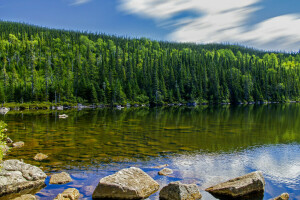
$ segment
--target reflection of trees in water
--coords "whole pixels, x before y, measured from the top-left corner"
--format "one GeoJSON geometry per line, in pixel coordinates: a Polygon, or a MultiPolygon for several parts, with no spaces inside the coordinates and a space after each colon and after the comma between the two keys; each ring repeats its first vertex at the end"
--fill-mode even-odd
{"type": "Polygon", "coordinates": [[[147,159],[172,153],[195,152],[230,152],[243,150],[256,145],[277,144],[293,142],[300,142],[300,127],[299,118],[300,106],[296,104],[284,104],[280,105],[270,105],[226,106],[170,107],[147,108],[113,109],[105,109],[59,112],[59,114],[66,113],[69,117],[65,119],[58,119],[58,111],[46,112],[23,112],[9,113],[4,117],[9,126],[9,134],[15,141],[22,140],[26,144],[23,151],[12,151],[11,157],[20,155],[31,159],[36,153],[41,152],[52,155],[51,161],[59,166],[67,164],[71,166],[77,165],[86,166],[96,163],[141,159],[147,159]]]}

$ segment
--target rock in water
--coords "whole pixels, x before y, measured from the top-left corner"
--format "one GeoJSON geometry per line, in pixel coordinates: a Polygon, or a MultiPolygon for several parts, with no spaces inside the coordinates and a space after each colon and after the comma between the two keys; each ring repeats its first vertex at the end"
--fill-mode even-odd
{"type": "Polygon", "coordinates": [[[25,189],[29,194],[31,190],[35,190],[45,185],[45,179],[47,176],[40,168],[25,163],[18,160],[6,160],[1,164],[0,179],[0,197],[16,193],[22,193],[25,189]]]}
{"type": "Polygon", "coordinates": [[[59,114],[59,118],[66,119],[64,118],[68,118],[68,115],[64,114],[60,115],[59,114]]]}
{"type": "Polygon", "coordinates": [[[214,195],[220,196],[239,197],[247,195],[253,193],[259,193],[264,191],[265,185],[265,181],[261,171],[258,171],[251,173],[228,181],[211,187],[204,190],[214,195]]]}
{"type": "Polygon", "coordinates": [[[173,170],[168,168],[165,168],[161,170],[157,173],[160,175],[166,176],[172,174],[173,172],[173,170]]]}
{"type": "Polygon", "coordinates": [[[35,159],[33,160],[40,161],[47,159],[49,157],[47,155],[40,153],[36,154],[37,155],[33,158],[35,159]]]}
{"type": "Polygon", "coordinates": [[[75,200],[79,199],[80,195],[79,191],[77,189],[73,188],[70,188],[66,190],[62,193],[57,196],[54,200],[75,200]]]}
{"type": "Polygon", "coordinates": [[[10,108],[0,107],[0,114],[6,115],[5,114],[10,111],[10,108]]]}
{"type": "Polygon", "coordinates": [[[24,142],[21,141],[13,143],[12,147],[13,146],[15,148],[20,148],[24,146],[24,142]]]}
{"type": "Polygon", "coordinates": [[[132,168],[123,169],[112,175],[102,178],[99,183],[92,195],[93,199],[143,199],[148,197],[159,189],[159,184],[155,181],[147,174],[139,168],[131,167],[132,168]]]}
{"type": "Polygon", "coordinates": [[[289,200],[289,194],[288,193],[284,193],[279,196],[273,199],[274,200],[289,200]]]}
{"type": "Polygon", "coordinates": [[[162,188],[161,192],[160,190],[159,198],[162,200],[197,200],[202,198],[202,196],[196,184],[182,184],[181,182],[177,181],[178,182],[173,182],[166,186],[162,188]]]}
{"type": "Polygon", "coordinates": [[[168,166],[168,164],[163,164],[165,165],[161,165],[153,167],[151,168],[158,169],[163,168],[168,166]]]}
{"type": "Polygon", "coordinates": [[[48,183],[53,184],[64,184],[72,181],[72,179],[68,173],[64,172],[61,173],[52,175],[50,179],[50,182],[48,183]]]}

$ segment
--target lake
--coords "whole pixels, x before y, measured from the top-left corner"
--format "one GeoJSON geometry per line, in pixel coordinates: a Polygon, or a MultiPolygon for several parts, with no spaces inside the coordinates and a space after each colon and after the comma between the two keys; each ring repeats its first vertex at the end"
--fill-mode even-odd
{"type": "MultiPolygon", "coordinates": [[[[36,194],[43,200],[53,199],[66,188],[73,187],[77,188],[82,195],[82,199],[91,199],[92,193],[101,178],[114,173],[118,170],[132,166],[141,168],[158,182],[162,187],[170,182],[179,180],[184,183],[196,183],[199,187],[204,200],[216,199],[203,190],[208,187],[226,180],[258,170],[262,171],[266,180],[265,200],[279,195],[284,192],[289,192],[291,199],[300,199],[300,104],[272,104],[268,105],[217,106],[142,108],[111,109],[52,111],[11,111],[0,118],[8,124],[8,136],[15,141],[25,141],[25,147],[18,149],[12,149],[5,159],[22,159],[27,163],[41,167],[48,175],[63,171],[69,172],[74,181],[61,186],[49,185],[49,176],[46,180],[47,187],[36,194]],[[159,170],[151,167],[166,164],[175,172],[169,177],[157,175],[159,170]],[[33,157],[40,152],[49,155],[49,160],[41,162],[34,161],[33,157]],[[66,114],[70,116],[66,119],[59,119],[58,114],[66,114]]],[[[148,199],[158,199],[159,191],[148,199]]]]}

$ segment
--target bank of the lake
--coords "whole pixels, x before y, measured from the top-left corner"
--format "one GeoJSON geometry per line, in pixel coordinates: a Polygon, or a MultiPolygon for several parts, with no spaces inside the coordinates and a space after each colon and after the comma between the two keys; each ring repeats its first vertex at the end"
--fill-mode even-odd
{"type": "MultiPolygon", "coordinates": [[[[185,183],[196,183],[200,189],[204,199],[215,199],[210,195],[202,190],[217,183],[257,170],[263,171],[266,181],[265,200],[279,195],[284,192],[290,193],[292,199],[299,199],[300,183],[300,115],[300,104],[269,104],[267,105],[215,106],[181,107],[137,108],[133,107],[120,110],[116,109],[102,109],[74,111],[12,111],[0,116],[0,120],[6,121],[9,128],[7,135],[15,141],[25,141],[25,147],[12,150],[5,159],[17,158],[22,159],[26,162],[40,167],[48,174],[65,171],[71,175],[73,181],[61,186],[49,185],[49,177],[46,181],[47,187],[40,191],[37,195],[43,199],[52,199],[66,188],[73,187],[78,189],[84,198],[91,199],[91,194],[101,178],[114,173],[118,170],[132,166],[141,168],[157,181],[162,187],[173,181],[179,180],[185,183]],[[170,176],[161,176],[157,174],[159,170],[151,167],[167,163],[174,173],[170,176]],[[34,155],[41,152],[50,156],[48,160],[40,162],[33,160],[34,155]],[[69,117],[61,120],[58,115],[66,113],[69,117]]],[[[158,198],[158,192],[150,197],[151,200],[158,198]]]]}

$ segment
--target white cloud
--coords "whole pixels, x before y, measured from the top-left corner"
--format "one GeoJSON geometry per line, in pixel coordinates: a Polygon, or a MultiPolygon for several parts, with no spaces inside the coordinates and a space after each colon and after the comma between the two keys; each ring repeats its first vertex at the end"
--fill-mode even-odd
{"type": "Polygon", "coordinates": [[[92,0],[74,0],[72,4],[73,5],[79,5],[87,3],[91,1],[92,0]]]}
{"type": "Polygon", "coordinates": [[[172,0],[121,0],[120,8],[126,12],[155,20],[161,24],[172,25],[176,27],[174,32],[169,35],[169,39],[177,41],[186,42],[213,43],[219,43],[226,42],[242,44],[264,49],[295,51],[299,50],[300,38],[300,15],[286,15],[274,17],[249,27],[247,23],[258,9],[261,9],[256,5],[262,0],[172,0]],[[196,17],[182,18],[176,20],[172,19],[182,12],[191,12],[196,14],[196,17]]]}

